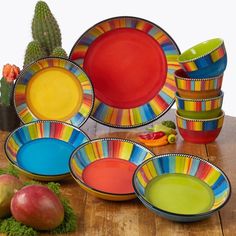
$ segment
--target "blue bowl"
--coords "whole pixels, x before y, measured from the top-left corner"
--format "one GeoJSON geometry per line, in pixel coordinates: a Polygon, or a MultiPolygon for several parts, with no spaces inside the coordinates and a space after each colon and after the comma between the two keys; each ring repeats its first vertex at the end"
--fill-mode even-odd
{"type": "Polygon", "coordinates": [[[5,145],[5,150],[7,158],[20,172],[30,178],[43,181],[56,181],[70,176],[69,161],[70,156],[75,149],[89,140],[88,136],[84,132],[69,124],[57,121],[36,121],[22,126],[11,133],[6,140],[5,145]]]}
{"type": "Polygon", "coordinates": [[[209,66],[195,71],[189,72],[188,73],[189,77],[192,78],[202,78],[215,77],[220,75],[225,71],[227,64],[227,55],[224,56],[224,57],[215,63],[214,63],[209,66]]]}
{"type": "Polygon", "coordinates": [[[229,181],[223,171],[207,161],[192,155],[176,153],[171,153],[153,157],[143,162],[136,170],[133,177],[133,186],[136,194],[143,204],[150,210],[158,215],[173,221],[184,222],[192,222],[202,220],[207,218],[220,209],[228,202],[231,194],[231,186],[229,181]],[[153,195],[147,195],[152,191],[153,195]]]}
{"type": "Polygon", "coordinates": [[[183,69],[184,69],[190,78],[203,78],[216,77],[222,74],[226,68],[227,62],[227,55],[223,40],[219,38],[215,38],[210,40],[209,40],[196,45],[182,53],[179,57],[178,60],[183,69]]]}

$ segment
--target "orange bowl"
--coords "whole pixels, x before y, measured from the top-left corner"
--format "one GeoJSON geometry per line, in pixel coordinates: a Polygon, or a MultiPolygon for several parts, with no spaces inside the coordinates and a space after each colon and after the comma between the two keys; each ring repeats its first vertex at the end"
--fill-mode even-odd
{"type": "Polygon", "coordinates": [[[183,69],[180,69],[175,71],[175,79],[177,90],[180,96],[185,98],[198,99],[203,98],[201,99],[216,97],[220,95],[220,92],[222,84],[223,78],[223,74],[220,75],[216,77],[206,78],[202,79],[202,78],[197,79],[195,78],[190,78],[183,69]]]}

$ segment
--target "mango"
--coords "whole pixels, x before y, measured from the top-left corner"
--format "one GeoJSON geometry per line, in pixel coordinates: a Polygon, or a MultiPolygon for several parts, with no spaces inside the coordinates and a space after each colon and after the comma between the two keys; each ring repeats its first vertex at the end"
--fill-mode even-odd
{"type": "Polygon", "coordinates": [[[10,206],[11,200],[16,191],[20,189],[23,185],[21,181],[17,178],[11,175],[7,174],[2,174],[4,175],[0,175],[0,218],[4,218],[10,215],[10,206]]]}

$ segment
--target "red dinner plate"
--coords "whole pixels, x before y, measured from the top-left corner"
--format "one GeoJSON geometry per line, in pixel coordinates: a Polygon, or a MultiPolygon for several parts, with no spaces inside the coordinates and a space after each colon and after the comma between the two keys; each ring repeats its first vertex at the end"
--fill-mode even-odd
{"type": "Polygon", "coordinates": [[[176,91],[174,79],[174,70],[180,68],[176,58],[179,54],[178,47],[168,34],[159,27],[152,23],[142,19],[131,17],[118,17],[109,19],[97,24],[84,33],[76,43],[71,52],[70,58],[84,68],[89,77],[92,81],[95,92],[95,105],[93,110],[92,117],[99,122],[114,127],[127,128],[145,125],[150,122],[157,119],[167,111],[172,105],[174,101],[174,92],[176,91]]]}

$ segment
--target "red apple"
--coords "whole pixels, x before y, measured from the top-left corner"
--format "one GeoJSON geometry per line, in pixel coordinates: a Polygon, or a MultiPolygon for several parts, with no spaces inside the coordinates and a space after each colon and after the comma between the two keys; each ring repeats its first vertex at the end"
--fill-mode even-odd
{"type": "Polygon", "coordinates": [[[16,177],[8,174],[2,174],[4,175],[0,175],[0,218],[3,218],[10,215],[10,206],[11,200],[16,191],[22,187],[23,185],[21,181],[16,177]]]}
{"type": "Polygon", "coordinates": [[[16,193],[12,199],[11,204],[11,211],[14,218],[18,221],[26,225],[38,230],[50,230],[55,228],[61,224],[64,218],[64,208],[60,200],[55,193],[46,187],[38,185],[31,185],[23,188],[16,193]]]}

